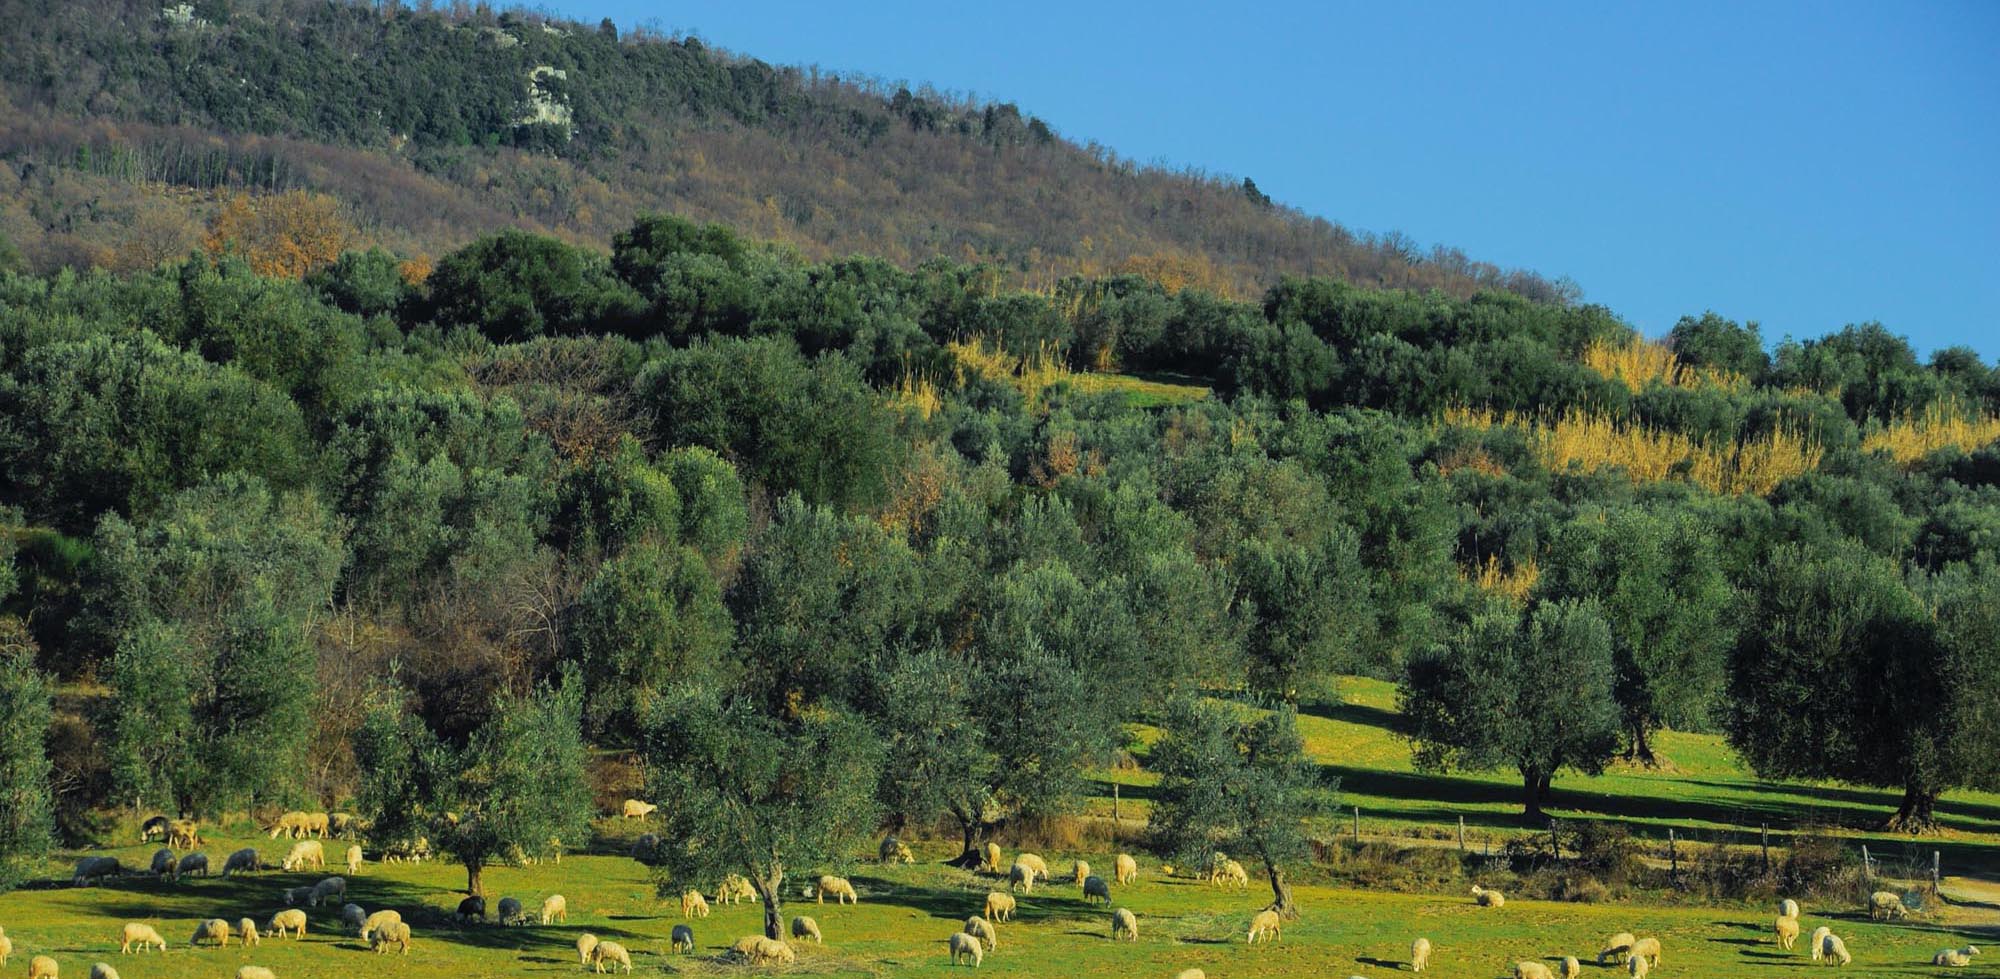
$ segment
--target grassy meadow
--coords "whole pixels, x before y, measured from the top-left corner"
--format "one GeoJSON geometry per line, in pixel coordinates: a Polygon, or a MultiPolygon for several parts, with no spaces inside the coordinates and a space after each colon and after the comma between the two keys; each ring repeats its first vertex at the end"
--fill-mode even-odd
{"type": "MultiPolygon", "coordinates": [[[[281,891],[323,876],[274,872],[174,883],[131,877],[106,886],[68,887],[69,852],[48,870],[53,884],[0,895],[0,924],[15,944],[14,969],[36,954],[55,955],[67,976],[86,976],[93,961],[111,962],[125,979],[227,977],[244,963],[268,966],[279,976],[436,977],[558,974],[580,972],[573,941],[584,930],[628,946],[640,973],[702,974],[747,971],[719,960],[730,943],[761,928],[761,906],[747,901],[693,922],[699,945],[692,955],[667,953],[679,907],[657,901],[647,868],[619,854],[644,824],[606,819],[593,852],[528,867],[487,869],[488,904],[510,895],[532,910],[550,893],[568,897],[568,924],[509,927],[452,922],[465,873],[454,863],[370,864],[350,881],[349,902],[400,909],[417,934],[409,956],[375,955],[338,928],[336,906],[311,909],[312,930],[303,941],[267,939],[259,947],[191,950],[186,941],[198,919],[254,917],[261,925],[282,906],[281,891]],[[170,942],[168,952],[120,957],[115,936],[124,921],[152,922],[170,942]]],[[[1198,966],[1211,977],[1376,976],[1407,971],[1408,942],[1421,934],[1436,945],[1429,974],[1444,978],[1501,976],[1518,960],[1573,954],[1586,963],[1585,975],[1612,975],[1590,962],[1605,935],[1622,930],[1661,937],[1667,951],[1657,976],[1770,976],[1819,974],[1802,941],[1788,954],[1771,942],[1771,911],[1760,905],[1570,903],[1510,899],[1503,909],[1477,909],[1463,893],[1382,893],[1333,885],[1325,872],[1304,871],[1294,891],[1304,913],[1273,945],[1245,945],[1246,922],[1270,897],[1259,878],[1246,890],[1218,889],[1185,877],[1167,878],[1157,857],[1142,856],[1140,882],[1113,889],[1115,902],[1140,916],[1137,944],[1111,941],[1108,912],[1061,878],[1078,856],[1108,874],[1112,844],[1082,843],[1078,851],[1044,850],[1059,879],[1025,896],[981,974],[1078,977],[1167,976],[1198,966]]],[[[1748,842],[1765,820],[1782,846],[1786,829],[1805,820],[1842,828],[1884,855],[1912,848],[1909,842],[1860,832],[1895,801],[1887,792],[1758,782],[1711,736],[1668,734],[1660,744],[1672,767],[1557,780],[1557,816],[1623,821],[1644,837],[1663,837],[1668,827],[1699,842],[1748,842]]],[[[1311,749],[1343,782],[1343,803],[1361,806],[1365,836],[1449,839],[1463,814],[1473,849],[1521,832],[1511,780],[1500,775],[1431,777],[1412,772],[1406,747],[1389,731],[1394,690],[1376,681],[1345,680],[1341,705],[1302,718],[1311,749]]],[[[815,915],[828,944],[800,947],[796,972],[833,975],[949,975],[944,941],[1001,881],[943,865],[951,845],[918,842],[915,866],[876,866],[861,854],[831,870],[851,876],[863,898],[857,906],[818,905],[799,896],[807,873],[788,882],[786,915],[815,915]]],[[[1805,908],[1804,932],[1824,923],[1846,938],[1856,960],[1848,975],[1935,975],[1930,956],[1942,948],[1980,942],[2000,918],[1976,881],[1946,881],[1953,905],[1902,923],[1872,923],[1856,908],[1805,908]]],[[[1957,793],[1944,802],[1947,837],[1913,845],[1945,850],[1947,872],[1981,873],[1993,847],[2000,799],[1957,793]]],[[[1141,772],[1108,773],[1092,809],[1108,812],[1113,780],[1127,825],[1145,813],[1150,780],[1141,772]]],[[[289,842],[265,838],[245,822],[206,833],[213,862],[240,845],[255,845],[275,863],[289,842]]],[[[143,867],[156,843],[98,850],[143,867]]]]}

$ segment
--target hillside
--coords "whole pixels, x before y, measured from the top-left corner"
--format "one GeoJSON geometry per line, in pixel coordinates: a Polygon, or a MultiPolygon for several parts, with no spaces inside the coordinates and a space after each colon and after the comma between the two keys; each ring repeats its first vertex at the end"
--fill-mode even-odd
{"type": "Polygon", "coordinates": [[[794,247],[811,259],[869,253],[908,266],[935,257],[994,264],[1016,284],[1046,288],[1065,275],[1132,271],[1237,297],[1255,296],[1284,273],[1330,275],[1369,285],[1441,290],[1461,298],[1480,288],[1504,288],[1546,300],[1574,292],[1531,274],[1484,265],[1446,247],[1423,252],[1402,236],[1372,237],[1273,203],[1246,181],[1141,166],[1016,108],[767,64],[686,38],[621,35],[611,26],[556,23],[528,13],[420,13],[397,4],[290,2],[101,3],[5,0],[8,42],[0,51],[0,232],[36,271],[68,265],[142,269],[192,249],[228,195],[310,189],[340,201],[361,243],[434,258],[482,233],[512,226],[600,243],[647,211],[721,222],[794,247]]]}

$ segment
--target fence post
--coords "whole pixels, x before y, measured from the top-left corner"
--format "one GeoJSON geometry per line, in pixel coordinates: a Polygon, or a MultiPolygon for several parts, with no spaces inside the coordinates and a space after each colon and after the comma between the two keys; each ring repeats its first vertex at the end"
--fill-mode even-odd
{"type": "Polygon", "coordinates": [[[1864,879],[1872,879],[1874,875],[1872,864],[1872,860],[1868,848],[1865,844],[1861,848],[1864,861],[1864,879]]]}
{"type": "Polygon", "coordinates": [[[1676,837],[1674,829],[1669,827],[1669,845],[1670,875],[1677,877],[1678,871],[1676,837]]]}
{"type": "Polygon", "coordinates": [[[1562,857],[1560,849],[1560,844],[1556,820],[1551,818],[1549,824],[1552,851],[1556,860],[1560,862],[1562,857]]]}
{"type": "Polygon", "coordinates": [[[1112,836],[1113,842],[1117,841],[1121,821],[1120,808],[1120,785],[1113,781],[1113,815],[1112,836]]]}
{"type": "Polygon", "coordinates": [[[1933,850],[1933,864],[1931,872],[1931,892],[1933,896],[1941,896],[1939,890],[1941,883],[1941,862],[1940,851],[1933,850]]]}
{"type": "Polygon", "coordinates": [[[1458,848],[1461,854],[1466,853],[1465,832],[1465,823],[1464,818],[1461,814],[1458,818],[1458,848]]]}
{"type": "Polygon", "coordinates": [[[1358,805],[1353,807],[1353,834],[1354,840],[1358,847],[1360,843],[1360,813],[1358,805]]]}
{"type": "Polygon", "coordinates": [[[1763,873],[1767,876],[1770,872],[1769,843],[1768,823],[1760,824],[1763,873]]]}

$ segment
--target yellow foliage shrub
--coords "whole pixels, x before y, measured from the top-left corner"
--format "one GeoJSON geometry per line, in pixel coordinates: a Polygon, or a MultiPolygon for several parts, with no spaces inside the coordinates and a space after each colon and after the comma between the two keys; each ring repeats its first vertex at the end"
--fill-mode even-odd
{"type": "Polygon", "coordinates": [[[1532,559],[1504,568],[1497,555],[1489,555],[1471,579],[1481,590],[1491,594],[1503,595],[1516,601],[1524,601],[1539,579],[1539,564],[1532,559]]]}
{"type": "Polygon", "coordinates": [[[1662,345],[1637,339],[1617,347],[1604,340],[1595,341],[1585,348],[1580,357],[1582,363],[1603,376],[1619,381],[1634,393],[1653,383],[1688,388],[1712,387],[1736,392],[1746,387],[1747,379],[1741,374],[1712,367],[1691,367],[1680,363],[1673,352],[1662,345]]]}
{"type": "Polygon", "coordinates": [[[1906,413],[1866,436],[1862,444],[1864,451],[1886,453],[1899,465],[1910,466],[1938,449],[1953,446],[1969,453],[2000,439],[2000,416],[1969,411],[1957,401],[1948,399],[1931,404],[1922,413],[1906,413]]]}
{"type": "Polygon", "coordinates": [[[1763,436],[1717,445],[1699,442],[1679,433],[1661,431],[1574,409],[1543,419],[1485,409],[1455,408],[1445,411],[1444,423],[1476,429],[1504,426],[1524,430],[1539,460],[1552,471],[1578,470],[1589,473],[1608,467],[1621,467],[1634,482],[1652,482],[1682,476],[1714,493],[1765,495],[1786,479],[1816,469],[1824,452],[1817,443],[1793,429],[1781,428],[1763,436]]]}

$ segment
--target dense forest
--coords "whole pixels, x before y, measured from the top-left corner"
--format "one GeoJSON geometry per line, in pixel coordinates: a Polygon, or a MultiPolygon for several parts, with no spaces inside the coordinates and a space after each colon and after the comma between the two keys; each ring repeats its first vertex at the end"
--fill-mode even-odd
{"type": "MultiPolygon", "coordinates": [[[[1517,771],[1532,815],[1558,773],[1651,762],[1658,729],[1722,730],[1756,771],[1904,789],[1894,825],[1924,831],[1941,791],[1993,784],[2000,657],[2000,379],[1969,350],[1945,349],[1921,364],[1907,343],[1874,323],[1767,350],[1755,330],[1706,314],[1650,344],[1607,311],[1485,291],[1466,299],[1289,277],[1249,304],[1131,276],[1066,280],[1050,295],[1007,290],[985,266],[810,260],[717,226],[649,215],[598,252],[520,231],[489,236],[442,257],[420,282],[386,251],[349,252],[297,279],[259,276],[235,249],[129,275],[0,273],[0,500],[6,507],[2,695],[47,735],[5,741],[10,784],[50,784],[58,834],[87,839],[105,807],[210,814],[318,801],[370,813],[378,840],[415,839],[438,811],[478,812],[446,845],[471,869],[579,834],[581,813],[546,801],[588,792],[585,745],[633,760],[680,838],[746,841],[768,855],[881,825],[960,835],[969,851],[993,828],[1071,812],[1093,767],[1118,763],[1130,719],[1167,725],[1153,762],[1191,791],[1233,765],[1275,764],[1263,819],[1303,806],[1287,706],[1324,703],[1341,672],[1398,679],[1412,748],[1425,768],[1517,771]],[[1205,706],[1219,695],[1282,708],[1248,729],[1205,706]]],[[[15,856],[46,844],[48,807],[10,808],[0,845],[15,856]]],[[[1213,799],[1156,830],[1193,848],[1213,836],[1213,799]]]]}
{"type": "Polygon", "coordinates": [[[306,190],[336,201],[359,246],[380,245],[410,256],[437,256],[486,233],[516,226],[598,246],[645,211],[663,211],[726,224],[821,260],[862,253],[910,266],[936,256],[993,266],[1014,283],[1046,291],[1063,276],[1134,272],[1247,300],[1285,273],[1330,275],[1366,285],[1442,290],[1461,299],[1489,287],[1547,300],[1575,294],[1574,286],[1475,261],[1456,250],[1354,231],[1277,205],[1250,180],[1138,165],[1097,144],[1077,144],[1021,108],[909,85],[765,63],[711,48],[695,38],[572,23],[480,5],[257,0],[91,3],[5,0],[8,43],[0,48],[0,231],[30,268],[148,269],[197,245],[214,216],[238,198],[306,190]]]}

